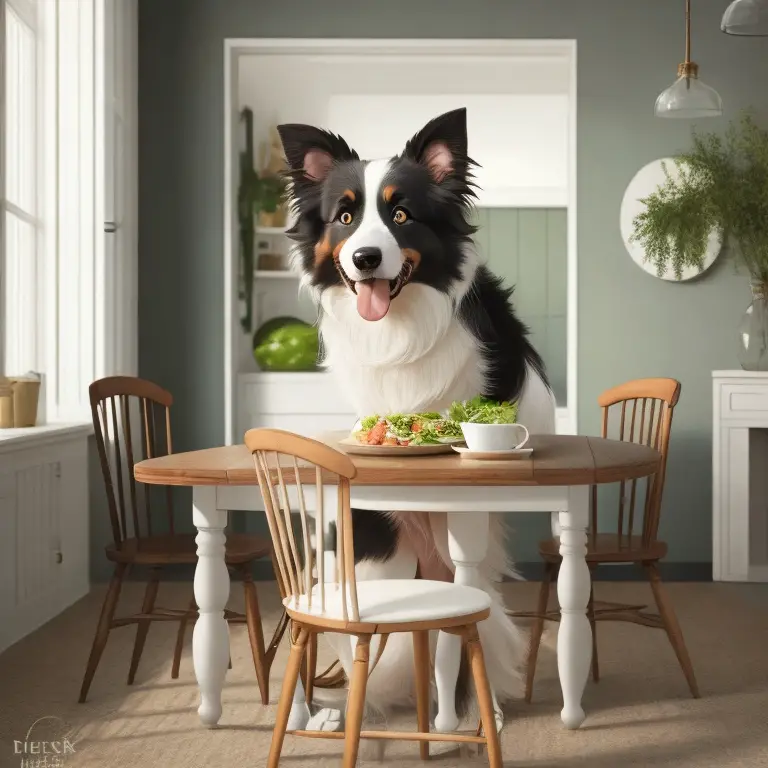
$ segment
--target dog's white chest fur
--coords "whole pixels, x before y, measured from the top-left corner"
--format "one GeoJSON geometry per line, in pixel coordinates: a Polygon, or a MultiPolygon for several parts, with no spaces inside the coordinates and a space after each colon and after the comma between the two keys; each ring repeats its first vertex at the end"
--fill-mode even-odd
{"type": "Polygon", "coordinates": [[[455,317],[451,298],[419,283],[405,286],[384,320],[370,323],[359,316],[353,295],[344,288],[326,290],[323,295],[324,315],[320,325],[327,364],[358,416],[446,409],[454,400],[471,398],[483,390],[485,365],[478,342],[455,317]]]}

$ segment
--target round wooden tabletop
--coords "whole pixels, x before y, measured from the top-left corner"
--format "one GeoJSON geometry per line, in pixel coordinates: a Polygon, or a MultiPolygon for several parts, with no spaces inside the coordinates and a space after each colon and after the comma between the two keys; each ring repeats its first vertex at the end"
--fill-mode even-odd
{"type": "MultiPolygon", "coordinates": [[[[355,485],[444,486],[589,485],[615,482],[649,476],[657,471],[661,458],[657,451],[645,445],[586,436],[532,435],[529,444],[533,451],[529,458],[504,461],[479,461],[463,459],[459,454],[396,457],[349,455],[357,470],[357,476],[351,481],[355,485]]],[[[145,460],[135,465],[135,478],[143,483],[185,486],[218,485],[256,485],[257,478],[252,458],[243,444],[201,450],[145,460]]],[[[321,434],[317,439],[342,451],[344,447],[338,443],[348,432],[321,434]]],[[[308,467],[306,473],[300,470],[302,482],[315,482],[314,470],[308,467]]],[[[287,482],[291,481],[292,465],[285,473],[287,482]]]]}

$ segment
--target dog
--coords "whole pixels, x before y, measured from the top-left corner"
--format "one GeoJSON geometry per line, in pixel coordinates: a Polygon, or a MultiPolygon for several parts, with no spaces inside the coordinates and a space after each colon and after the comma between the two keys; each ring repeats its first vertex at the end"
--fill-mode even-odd
{"type": "MultiPolygon", "coordinates": [[[[443,411],[454,402],[481,394],[496,401],[518,401],[518,419],[534,434],[555,432],[555,403],[542,359],[529,340],[529,329],[516,315],[511,301],[512,291],[483,264],[473,242],[474,161],[468,155],[466,110],[461,108],[434,118],[409,140],[401,154],[385,159],[363,161],[342,137],[313,126],[297,124],[278,125],[288,167],[288,197],[295,222],[288,232],[293,241],[292,264],[318,307],[322,359],[358,416],[443,411]]],[[[452,580],[454,568],[450,558],[445,514],[382,513],[353,510],[355,570],[358,579],[425,578],[452,580]]],[[[521,633],[506,614],[497,586],[504,576],[517,575],[507,553],[503,518],[492,514],[490,552],[480,568],[485,588],[494,600],[491,617],[479,626],[488,672],[498,703],[519,697],[523,642],[521,633]]],[[[366,705],[383,713],[414,701],[413,652],[409,635],[393,635],[368,681],[366,705]]],[[[326,634],[349,676],[354,653],[349,638],[326,634]]],[[[463,668],[456,695],[458,710],[466,710],[469,691],[463,668]]],[[[334,729],[338,713],[316,727],[334,729]]]]}

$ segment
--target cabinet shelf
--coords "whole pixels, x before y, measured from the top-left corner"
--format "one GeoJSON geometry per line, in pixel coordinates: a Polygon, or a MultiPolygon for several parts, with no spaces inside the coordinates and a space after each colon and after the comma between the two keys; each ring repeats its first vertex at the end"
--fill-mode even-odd
{"type": "Polygon", "coordinates": [[[255,233],[263,235],[285,235],[287,227],[268,227],[258,226],[255,229],[255,233]]]}
{"type": "Polygon", "coordinates": [[[254,277],[258,279],[266,278],[267,279],[298,279],[298,275],[292,270],[254,270],[254,277]]]}

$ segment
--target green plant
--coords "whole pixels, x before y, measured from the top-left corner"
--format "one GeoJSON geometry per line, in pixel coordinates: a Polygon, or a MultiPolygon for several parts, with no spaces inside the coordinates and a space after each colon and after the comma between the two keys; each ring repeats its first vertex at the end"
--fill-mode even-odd
{"type": "Polygon", "coordinates": [[[285,181],[279,177],[263,177],[259,178],[258,174],[254,174],[254,196],[253,209],[255,214],[262,210],[269,213],[274,213],[280,204],[284,195],[286,186],[285,181]]]}
{"type": "Polygon", "coordinates": [[[241,317],[241,326],[246,333],[252,330],[252,310],[253,276],[255,261],[255,237],[253,221],[253,201],[254,177],[256,173],[254,168],[253,133],[253,111],[245,107],[241,113],[241,120],[245,125],[245,148],[239,156],[238,220],[240,255],[239,296],[245,312],[241,317]]]}
{"type": "Polygon", "coordinates": [[[702,269],[709,233],[716,228],[720,230],[736,263],[746,269],[753,281],[768,284],[768,130],[758,126],[751,114],[745,112],[738,122],[730,125],[725,135],[693,133],[691,150],[673,158],[680,176],[674,179],[665,166],[666,181],[642,201],[647,208],[634,219],[632,240],[643,245],[646,260],[652,262],[660,275],[670,266],[679,280],[685,267],[702,269]]]}
{"type": "Polygon", "coordinates": [[[253,127],[253,111],[247,107],[242,110],[240,117],[245,127],[245,149],[240,153],[239,164],[238,217],[240,252],[240,277],[239,296],[244,305],[244,313],[240,320],[244,332],[252,331],[252,310],[253,276],[255,263],[254,218],[261,210],[273,214],[280,204],[286,188],[286,182],[282,177],[264,176],[260,177],[254,166],[253,127]]]}

